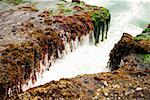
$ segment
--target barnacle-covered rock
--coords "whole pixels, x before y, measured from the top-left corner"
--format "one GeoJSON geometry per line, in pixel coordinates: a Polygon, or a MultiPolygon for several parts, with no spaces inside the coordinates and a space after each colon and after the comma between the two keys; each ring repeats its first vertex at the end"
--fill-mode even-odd
{"type": "Polygon", "coordinates": [[[0,70],[0,99],[10,96],[14,94],[22,92],[22,86],[30,81],[33,83],[37,80],[37,75],[41,75],[45,69],[49,68],[57,58],[61,58],[64,54],[74,50],[80,42],[81,45],[83,41],[83,37],[88,37],[90,41],[94,33],[96,41],[95,43],[97,43],[100,31],[102,30],[102,36],[106,35],[108,29],[108,25],[110,20],[110,16],[109,11],[102,7],[96,7],[87,5],[83,2],[68,2],[62,0],[58,1],[39,2],[35,3],[33,2],[27,3],[22,4],[24,5],[19,5],[9,10],[4,9],[0,11],[0,70]],[[104,24],[97,23],[95,27],[94,23],[99,20],[104,24]],[[96,32],[94,31],[97,26],[100,30],[96,32]]]}

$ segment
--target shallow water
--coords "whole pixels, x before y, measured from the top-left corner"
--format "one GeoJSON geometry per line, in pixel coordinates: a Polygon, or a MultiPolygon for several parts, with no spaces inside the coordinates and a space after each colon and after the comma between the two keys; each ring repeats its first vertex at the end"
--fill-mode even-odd
{"type": "Polygon", "coordinates": [[[37,83],[36,81],[34,85],[30,84],[26,87],[25,85],[24,90],[28,89],[28,88],[44,84],[53,80],[58,80],[61,78],[69,78],[74,77],[81,74],[88,74],[104,72],[108,72],[109,70],[110,69],[106,68],[109,57],[109,54],[115,43],[119,41],[121,37],[124,32],[129,33],[134,36],[141,33],[143,29],[147,26],[148,23],[150,23],[150,12],[150,1],[148,0],[82,0],[91,5],[103,6],[109,9],[110,12],[112,17],[111,18],[111,23],[110,28],[108,34],[108,39],[101,43],[97,46],[92,45],[92,46],[87,43],[83,46],[78,48],[78,49],[71,53],[67,55],[61,59],[57,60],[54,65],[50,67],[49,71],[45,71],[42,76],[38,78],[37,83]]]}

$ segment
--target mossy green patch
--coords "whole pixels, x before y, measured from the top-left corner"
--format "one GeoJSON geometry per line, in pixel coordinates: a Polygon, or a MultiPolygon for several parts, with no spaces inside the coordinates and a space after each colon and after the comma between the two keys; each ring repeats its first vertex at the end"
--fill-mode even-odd
{"type": "Polygon", "coordinates": [[[148,33],[143,33],[139,35],[138,34],[135,38],[134,36],[134,40],[150,40],[150,34],[148,33]]]}
{"type": "Polygon", "coordinates": [[[150,54],[138,54],[138,55],[144,62],[145,63],[150,63],[150,54]]]}
{"type": "MultiPolygon", "coordinates": [[[[62,1],[58,2],[52,2],[54,7],[55,6],[57,6],[52,8],[56,8],[53,15],[56,15],[54,14],[58,11],[62,11],[61,14],[63,13],[63,15],[70,15],[70,13],[74,14],[75,13],[80,13],[81,11],[86,12],[90,14],[93,20],[97,22],[98,21],[105,21],[107,18],[108,20],[110,15],[108,10],[102,7],[92,6],[86,5],[83,1],[79,3],[75,2],[71,3],[72,2],[67,2],[62,1]]],[[[49,8],[51,8],[50,6],[49,8]]]]}
{"type": "Polygon", "coordinates": [[[102,7],[92,12],[90,12],[90,14],[92,18],[92,19],[96,25],[99,25],[101,21],[102,22],[106,22],[104,21],[110,18],[109,17],[110,15],[108,10],[102,7]]]}
{"type": "Polygon", "coordinates": [[[146,28],[142,33],[150,33],[150,28],[146,28]]]}

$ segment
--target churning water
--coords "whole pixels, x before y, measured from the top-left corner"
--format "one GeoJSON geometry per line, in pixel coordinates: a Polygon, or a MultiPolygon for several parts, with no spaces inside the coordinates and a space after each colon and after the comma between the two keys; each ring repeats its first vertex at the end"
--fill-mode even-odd
{"type": "MultiPolygon", "coordinates": [[[[134,36],[141,33],[143,29],[147,26],[148,23],[150,23],[150,1],[148,0],[82,0],[84,1],[88,4],[92,5],[103,6],[110,10],[111,16],[111,23],[110,28],[108,34],[108,39],[101,43],[97,46],[92,45],[92,46],[87,44],[81,47],[80,47],[73,52],[67,55],[61,59],[56,61],[54,65],[50,67],[49,71],[45,71],[42,76],[38,78],[37,82],[33,85],[28,84],[28,87],[23,88],[26,90],[28,88],[44,84],[51,81],[52,80],[58,80],[61,78],[69,78],[74,77],[81,74],[89,74],[103,72],[108,72],[109,70],[110,69],[106,68],[109,57],[109,54],[115,43],[119,41],[121,37],[124,32],[129,33],[134,36]]],[[[71,0],[66,0],[69,1],[71,0]]]]}

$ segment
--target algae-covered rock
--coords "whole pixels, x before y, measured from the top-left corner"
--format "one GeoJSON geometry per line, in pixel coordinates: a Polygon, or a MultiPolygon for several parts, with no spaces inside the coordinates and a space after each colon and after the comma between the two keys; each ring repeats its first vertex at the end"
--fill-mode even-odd
{"type": "Polygon", "coordinates": [[[134,38],[134,40],[150,40],[150,33],[143,33],[139,35],[134,38]]]}
{"type": "MultiPolygon", "coordinates": [[[[110,59],[108,65],[109,66],[111,70],[115,70],[119,68],[122,64],[127,64],[131,66],[137,66],[142,68],[144,67],[148,67],[149,69],[150,65],[150,34],[147,30],[147,32],[144,30],[141,34],[136,36],[137,37],[132,37],[132,36],[126,33],[124,33],[121,39],[115,46],[111,52],[110,55],[110,59]]],[[[148,28],[146,30],[150,27],[148,25],[148,28]]]]}
{"type": "Polygon", "coordinates": [[[74,78],[68,79],[62,79],[58,81],[54,81],[47,83],[47,84],[32,88],[22,93],[6,98],[9,100],[21,99],[24,100],[36,99],[41,100],[66,100],[70,99],[72,100],[76,99],[87,100],[130,100],[138,99],[143,100],[149,100],[150,94],[150,70],[149,65],[150,67],[149,61],[150,43],[149,39],[141,39],[137,40],[133,37],[130,35],[126,33],[124,33],[121,39],[115,46],[110,54],[110,58],[109,67],[114,71],[95,74],[86,75],[80,75],[74,78]]]}
{"type": "Polygon", "coordinates": [[[150,23],[149,26],[141,33],[149,33],[150,35],[150,23]]]}
{"type": "Polygon", "coordinates": [[[109,100],[107,99],[114,100],[119,100],[117,99],[124,100],[129,100],[129,99],[133,100],[137,98],[143,100],[148,100],[150,96],[150,70],[148,69],[142,69],[135,67],[123,66],[123,67],[115,71],[96,74],[86,75],[80,75],[74,78],[70,79],[62,79],[58,81],[53,81],[44,85],[33,88],[28,90],[23,93],[15,95],[7,99],[9,100],[13,100],[17,99],[28,100],[32,99],[32,100],[36,99],[41,100],[64,100],[68,99],[75,100],[73,99],[90,100],[109,100]]]}
{"type": "Polygon", "coordinates": [[[126,33],[124,33],[121,39],[115,46],[110,54],[110,58],[109,67],[115,71],[101,73],[97,74],[84,75],[80,75],[74,78],[68,79],[62,79],[58,81],[53,81],[44,85],[39,86],[28,90],[23,93],[7,98],[9,100],[21,99],[24,100],[30,99],[49,100],[57,100],[59,99],[64,100],[68,99],[95,100],[127,100],[132,100],[136,99],[145,100],[149,100],[150,94],[150,71],[149,54],[150,48],[149,40],[145,39],[136,40],[135,38],[130,35],[126,33]]]}
{"type": "Polygon", "coordinates": [[[23,3],[28,0],[1,0],[1,2],[5,2],[10,3],[17,5],[21,3],[23,3]]]}
{"type": "MultiPolygon", "coordinates": [[[[76,47],[75,43],[82,43],[84,37],[88,37],[90,40],[93,34],[98,34],[101,32],[94,32],[95,25],[93,25],[94,21],[93,17],[93,13],[99,14],[94,18],[98,17],[103,24],[96,27],[100,27],[103,31],[102,36],[106,35],[108,28],[110,17],[109,11],[102,7],[98,7],[87,5],[83,2],[68,2],[61,0],[59,1],[35,2],[28,2],[15,6],[8,10],[4,9],[0,11],[0,70],[0,99],[4,99],[5,97],[10,96],[14,94],[22,92],[22,85],[26,84],[30,81],[35,82],[37,78],[37,75],[42,74],[44,70],[50,67],[57,58],[61,58],[68,51],[65,50],[69,48],[70,52],[71,51],[78,47],[76,47]]],[[[99,35],[95,38],[98,39],[99,35]]],[[[11,0],[16,1],[18,0],[11,0]]]]}

